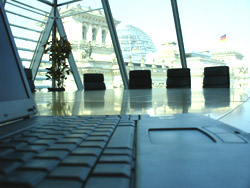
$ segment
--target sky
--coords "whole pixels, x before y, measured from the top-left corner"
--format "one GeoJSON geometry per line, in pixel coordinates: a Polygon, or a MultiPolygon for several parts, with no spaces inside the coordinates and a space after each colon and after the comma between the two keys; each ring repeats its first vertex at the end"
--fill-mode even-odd
{"type": "MultiPolygon", "coordinates": [[[[250,40],[249,33],[250,35],[250,24],[249,20],[250,16],[250,1],[248,0],[177,0],[185,48],[188,51],[192,51],[207,50],[216,51],[228,45],[228,49],[235,49],[244,51],[249,48],[250,40]],[[227,44],[224,42],[221,46],[220,37],[225,34],[227,35],[227,44]]],[[[115,0],[109,0],[113,16],[117,19],[128,23],[138,27],[150,35],[157,46],[164,42],[169,42],[173,41],[177,42],[172,10],[170,0],[156,0],[152,1],[138,0],[127,0],[122,2],[115,0]]]]}
{"type": "MultiPolygon", "coordinates": [[[[199,51],[208,51],[212,52],[223,51],[236,51],[241,53],[250,61],[250,46],[250,24],[249,20],[250,16],[250,0],[177,0],[183,37],[185,50],[186,52],[199,51]],[[221,42],[219,38],[225,34],[227,38],[226,42],[221,42]]],[[[109,0],[110,7],[114,18],[120,21],[137,27],[147,33],[152,39],[158,49],[160,48],[162,43],[171,42],[177,42],[176,33],[171,4],[171,0],[127,0],[123,1],[119,0],[109,0]]],[[[80,4],[88,4],[93,7],[101,7],[101,1],[97,0],[85,0],[80,4]]]]}
{"type": "MultiPolygon", "coordinates": [[[[250,16],[250,0],[177,0],[184,42],[184,45],[186,52],[199,51],[211,51],[209,52],[231,50],[240,52],[250,60],[249,56],[250,32],[250,24],[249,20],[250,16]],[[220,42],[220,37],[225,34],[227,35],[227,42],[220,42]]],[[[137,27],[147,33],[151,38],[158,49],[160,48],[162,43],[171,42],[177,42],[176,34],[171,5],[171,0],[109,0],[112,14],[115,19],[120,21],[137,27]]],[[[74,4],[80,4],[87,7],[98,8],[102,7],[101,0],[83,0],[74,4]]],[[[49,10],[48,6],[36,1],[24,0],[22,2],[31,4],[40,8],[49,10]]],[[[64,2],[69,0],[58,0],[59,3],[64,2]]],[[[13,21],[19,22],[15,18],[13,21]]]]}

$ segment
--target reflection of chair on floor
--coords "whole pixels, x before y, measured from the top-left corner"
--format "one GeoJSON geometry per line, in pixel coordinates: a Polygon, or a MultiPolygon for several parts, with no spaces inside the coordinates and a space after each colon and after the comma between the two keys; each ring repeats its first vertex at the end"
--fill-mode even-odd
{"type": "Polygon", "coordinates": [[[129,96],[130,108],[136,111],[139,110],[140,112],[143,108],[144,110],[151,109],[152,107],[152,90],[150,89],[148,90],[129,90],[129,96]]]}
{"type": "Polygon", "coordinates": [[[215,108],[228,107],[230,104],[230,89],[228,88],[222,88],[220,89],[203,89],[203,93],[205,101],[205,107],[208,108],[215,108]]]}
{"type": "Polygon", "coordinates": [[[84,89],[87,90],[105,90],[106,88],[104,81],[104,77],[103,74],[99,73],[87,73],[83,75],[84,89]]]}
{"type": "Polygon", "coordinates": [[[152,83],[151,74],[150,70],[134,70],[129,72],[129,89],[151,89],[152,87],[152,83]]]}
{"type": "Polygon", "coordinates": [[[35,89],[34,80],[32,80],[33,77],[31,69],[26,68],[24,69],[26,74],[26,75],[30,88],[32,92],[35,92],[35,89]]]}
{"type": "Polygon", "coordinates": [[[205,67],[204,70],[203,87],[204,88],[229,88],[230,86],[230,80],[229,67],[227,66],[219,66],[215,67],[205,67]]]}
{"type": "Polygon", "coordinates": [[[190,70],[189,68],[176,68],[174,69],[168,69],[167,72],[167,78],[166,87],[169,88],[191,88],[190,70]]]}
{"type": "Polygon", "coordinates": [[[179,90],[167,89],[167,95],[168,105],[171,109],[176,110],[181,110],[183,114],[184,113],[188,113],[188,111],[191,106],[192,101],[191,103],[192,94],[190,89],[181,89],[179,90]]]}
{"type": "Polygon", "coordinates": [[[101,91],[92,91],[84,92],[84,108],[88,109],[92,109],[97,108],[100,110],[100,109],[104,108],[105,102],[105,92],[107,91],[103,90],[99,90],[101,91]]]}

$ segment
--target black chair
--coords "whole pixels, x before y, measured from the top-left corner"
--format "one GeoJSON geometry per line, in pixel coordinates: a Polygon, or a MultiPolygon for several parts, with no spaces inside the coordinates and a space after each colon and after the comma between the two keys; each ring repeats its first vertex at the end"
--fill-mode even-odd
{"type": "Polygon", "coordinates": [[[230,80],[229,67],[227,66],[218,66],[214,67],[205,67],[204,70],[203,87],[204,88],[229,88],[230,86],[230,80]]]}
{"type": "Polygon", "coordinates": [[[25,73],[29,84],[30,88],[33,93],[36,91],[35,88],[34,79],[33,81],[32,77],[33,79],[32,70],[28,68],[24,68],[25,73]]]}
{"type": "Polygon", "coordinates": [[[168,69],[167,71],[167,75],[166,88],[191,88],[191,82],[190,73],[190,69],[188,68],[176,68],[172,69],[168,69]]]}
{"type": "Polygon", "coordinates": [[[104,77],[103,74],[99,73],[87,73],[83,75],[84,89],[87,90],[105,90],[106,88],[104,81],[104,77]]]}
{"type": "Polygon", "coordinates": [[[151,89],[152,87],[152,83],[151,74],[150,70],[134,70],[129,72],[129,89],[151,89]]]}

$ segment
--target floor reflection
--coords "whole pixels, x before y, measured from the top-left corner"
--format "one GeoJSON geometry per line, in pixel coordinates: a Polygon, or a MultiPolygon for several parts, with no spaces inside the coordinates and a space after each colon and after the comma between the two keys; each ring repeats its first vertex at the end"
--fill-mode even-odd
{"type": "Polygon", "coordinates": [[[152,89],[142,89],[144,90],[138,89],[132,89],[134,90],[129,90],[124,92],[128,92],[129,100],[129,105],[127,110],[128,112],[132,112],[134,114],[148,114],[146,113],[148,109],[152,109],[153,107],[152,100],[153,102],[152,95],[152,89]]]}
{"type": "Polygon", "coordinates": [[[249,97],[249,89],[173,89],[155,88],[153,89],[128,90],[118,89],[109,89],[105,91],[88,91],[66,92],[36,92],[34,95],[40,115],[131,115],[146,114],[153,116],[170,115],[184,113],[195,113],[202,114],[221,121],[233,126],[241,128],[243,130],[250,132],[250,128],[249,124],[250,120],[249,115],[250,103],[248,99],[249,97]]]}
{"type": "Polygon", "coordinates": [[[34,96],[41,115],[103,115],[110,114],[108,115],[131,114],[148,114],[152,116],[159,115],[165,115],[181,113],[197,113],[206,115],[215,118],[219,118],[226,114],[244,102],[249,97],[248,90],[226,89],[173,89],[155,88],[153,89],[123,90],[124,89],[110,89],[103,91],[88,91],[66,92],[37,92],[34,96]]]}
{"type": "Polygon", "coordinates": [[[205,101],[205,107],[208,108],[215,108],[228,107],[230,104],[230,89],[228,88],[220,88],[215,90],[210,88],[206,88],[208,89],[203,90],[203,94],[205,101]]]}
{"type": "Polygon", "coordinates": [[[167,95],[167,99],[168,103],[167,102],[168,107],[172,109],[173,110],[178,110],[182,112],[180,113],[188,113],[191,106],[191,95],[192,97],[191,89],[185,88],[187,89],[169,89],[166,91],[167,95]]]}

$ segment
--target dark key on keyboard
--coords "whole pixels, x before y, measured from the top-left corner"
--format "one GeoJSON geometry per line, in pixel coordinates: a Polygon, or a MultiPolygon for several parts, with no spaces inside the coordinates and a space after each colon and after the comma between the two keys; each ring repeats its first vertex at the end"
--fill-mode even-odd
{"type": "Polygon", "coordinates": [[[1,142],[0,147],[1,154],[0,157],[0,187],[36,187],[40,188],[55,187],[68,187],[73,188],[88,187],[86,188],[110,187],[129,188],[133,187],[132,181],[134,173],[134,142],[135,122],[130,120],[130,116],[118,117],[120,116],[96,116],[72,117],[64,116],[52,119],[54,122],[47,125],[41,125],[32,128],[11,138],[6,138],[5,142],[1,142]]]}

